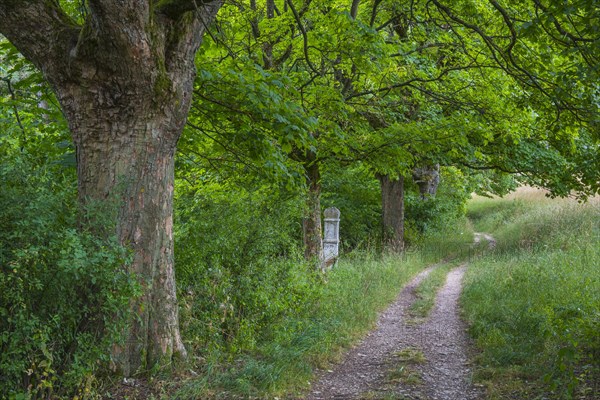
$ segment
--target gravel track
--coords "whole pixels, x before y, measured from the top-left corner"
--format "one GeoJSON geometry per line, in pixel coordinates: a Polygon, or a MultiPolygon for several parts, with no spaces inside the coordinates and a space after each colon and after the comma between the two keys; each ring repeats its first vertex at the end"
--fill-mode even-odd
{"type": "MultiPolygon", "coordinates": [[[[471,372],[468,355],[470,346],[469,339],[466,333],[466,327],[460,317],[458,303],[462,287],[462,281],[467,265],[463,265],[449,272],[445,286],[439,291],[434,308],[426,322],[421,325],[415,326],[411,335],[405,338],[408,346],[420,348],[424,353],[426,362],[417,367],[423,380],[423,391],[426,399],[435,400],[472,400],[481,398],[482,394],[480,390],[471,384],[471,372]]],[[[410,390],[405,391],[406,397],[410,398],[410,390]]]]}
{"type": "Polygon", "coordinates": [[[305,399],[309,400],[332,399],[349,399],[356,398],[377,385],[385,376],[388,356],[397,350],[405,333],[405,325],[404,316],[407,310],[415,299],[414,290],[419,284],[435,267],[435,265],[419,273],[401,292],[395,301],[379,318],[376,329],[367,335],[360,344],[349,351],[342,362],[330,371],[321,371],[317,376],[316,382],[313,386],[311,391],[305,399]]]}
{"type": "MultiPolygon", "coordinates": [[[[393,304],[380,316],[376,328],[359,344],[348,352],[342,362],[330,371],[320,371],[317,375],[311,391],[304,399],[309,400],[342,399],[403,399],[436,400],[474,400],[483,398],[482,390],[472,384],[469,357],[471,345],[466,332],[466,327],[460,316],[459,299],[462,288],[462,281],[467,265],[463,264],[449,272],[445,285],[438,292],[435,305],[428,318],[423,321],[416,321],[408,316],[408,309],[416,299],[414,291],[419,284],[437,265],[430,267],[419,274],[403,289],[393,304]],[[422,360],[398,360],[401,354],[419,354],[422,360]]],[[[491,250],[496,244],[495,239],[486,234],[477,234],[474,242],[479,243],[483,237],[491,250]]]]}

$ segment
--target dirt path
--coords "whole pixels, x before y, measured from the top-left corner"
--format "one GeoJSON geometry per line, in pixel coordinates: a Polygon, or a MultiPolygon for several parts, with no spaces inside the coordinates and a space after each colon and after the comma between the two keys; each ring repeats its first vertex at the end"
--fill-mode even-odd
{"type": "Polygon", "coordinates": [[[306,400],[332,399],[347,399],[358,398],[363,393],[367,391],[385,378],[387,363],[390,354],[397,350],[405,333],[405,322],[403,317],[415,298],[414,290],[425,277],[432,271],[435,266],[427,269],[418,274],[401,292],[396,300],[380,317],[377,323],[377,328],[364,339],[361,344],[349,351],[341,364],[337,365],[333,371],[324,371],[317,376],[316,382],[306,400]]]}
{"type": "Polygon", "coordinates": [[[474,232],[474,244],[476,245],[480,243],[482,239],[482,238],[486,240],[488,244],[488,249],[492,249],[495,248],[496,244],[496,240],[490,235],[486,233],[474,232]]]}
{"type": "MultiPolygon", "coordinates": [[[[414,321],[408,314],[409,307],[416,299],[414,290],[419,284],[436,266],[431,267],[417,275],[402,291],[395,302],[381,315],[376,328],[356,347],[349,351],[342,363],[332,370],[319,373],[311,391],[305,400],[338,399],[369,399],[473,400],[482,398],[482,392],[471,383],[471,371],[468,358],[470,343],[459,313],[459,300],[466,263],[449,272],[445,285],[438,292],[435,305],[426,321],[414,321]]],[[[495,246],[495,240],[487,234],[479,234],[474,238],[477,244],[483,239],[487,240],[489,249],[495,246]]]]}

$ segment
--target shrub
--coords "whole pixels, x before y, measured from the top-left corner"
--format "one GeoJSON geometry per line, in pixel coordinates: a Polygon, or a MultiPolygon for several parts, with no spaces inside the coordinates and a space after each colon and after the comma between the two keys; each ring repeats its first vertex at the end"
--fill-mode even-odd
{"type": "Polygon", "coordinates": [[[234,188],[215,185],[211,189],[200,192],[182,190],[176,204],[177,215],[175,252],[177,277],[182,309],[182,323],[186,336],[198,349],[222,349],[231,355],[254,348],[257,340],[271,335],[269,327],[276,323],[287,313],[296,311],[311,296],[313,275],[308,272],[312,269],[301,257],[301,239],[298,234],[301,230],[301,206],[296,199],[283,198],[268,186],[247,190],[241,187],[234,188]]]}
{"type": "Polygon", "coordinates": [[[123,313],[127,312],[129,299],[136,292],[132,277],[125,273],[124,267],[128,259],[128,252],[113,240],[96,237],[91,231],[77,225],[77,210],[74,179],[71,171],[64,171],[56,164],[33,165],[25,153],[7,158],[0,163],[0,179],[3,183],[0,201],[0,398],[55,398],[90,395],[95,375],[109,360],[110,347],[118,338],[124,327],[123,313]]]}

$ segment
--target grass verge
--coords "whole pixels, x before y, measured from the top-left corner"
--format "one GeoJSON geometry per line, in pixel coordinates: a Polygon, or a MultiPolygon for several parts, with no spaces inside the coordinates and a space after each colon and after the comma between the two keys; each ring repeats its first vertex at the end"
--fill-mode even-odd
{"type": "Polygon", "coordinates": [[[432,270],[429,274],[419,285],[415,290],[415,294],[417,298],[411,305],[409,309],[409,315],[414,318],[417,322],[422,319],[426,318],[429,313],[434,306],[438,291],[445,283],[447,276],[451,269],[455,268],[457,264],[455,261],[450,263],[444,264],[432,270]]]}
{"type": "Polygon", "coordinates": [[[426,363],[425,356],[420,348],[407,347],[391,355],[386,361],[387,370],[382,382],[375,388],[356,396],[358,400],[399,400],[419,398],[425,398],[422,392],[422,377],[416,365],[426,363]],[[411,394],[409,398],[397,390],[399,385],[404,387],[411,386],[411,394]],[[417,397],[412,396],[417,393],[417,397]]]}
{"type": "Polygon", "coordinates": [[[424,363],[426,360],[424,354],[420,349],[410,347],[402,350],[394,354],[392,362],[394,366],[390,369],[388,371],[386,378],[387,383],[408,385],[413,386],[422,384],[422,378],[419,372],[414,367],[415,365],[424,363]]]}
{"type": "Polygon", "coordinates": [[[528,197],[505,199],[476,199],[470,205],[470,215],[477,230],[492,232],[498,241],[495,251],[471,264],[465,278],[462,306],[472,334],[480,350],[476,378],[488,388],[487,399],[518,398],[591,399],[600,398],[600,202],[596,198],[589,204],[582,205],[564,200],[552,201],[528,192],[528,197]]]}

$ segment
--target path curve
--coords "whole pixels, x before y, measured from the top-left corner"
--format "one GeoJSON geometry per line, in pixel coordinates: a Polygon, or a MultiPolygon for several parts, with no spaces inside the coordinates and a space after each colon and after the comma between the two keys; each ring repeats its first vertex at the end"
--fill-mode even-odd
{"type": "Polygon", "coordinates": [[[476,245],[480,243],[482,238],[486,240],[488,244],[488,249],[493,250],[496,246],[496,241],[494,237],[489,234],[480,232],[474,232],[474,245],[476,245]]]}

